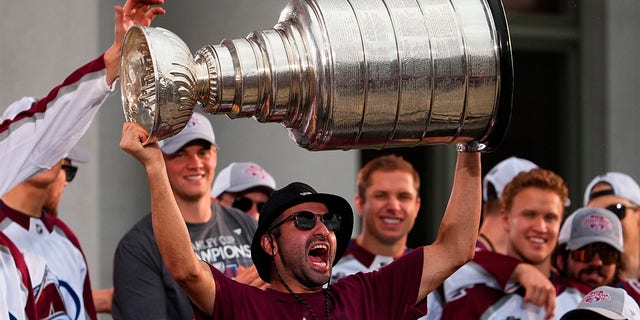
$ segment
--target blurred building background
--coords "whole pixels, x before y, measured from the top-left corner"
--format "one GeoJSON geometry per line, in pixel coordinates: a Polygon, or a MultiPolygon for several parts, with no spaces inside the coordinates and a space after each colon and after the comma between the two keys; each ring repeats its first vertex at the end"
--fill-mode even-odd
{"type": "MultiPolygon", "coordinates": [[[[505,141],[497,151],[483,155],[484,172],[501,160],[512,155],[527,158],[558,173],[568,181],[573,210],[582,203],[582,191],[593,175],[609,170],[623,171],[640,180],[640,3],[636,0],[504,0],[511,32],[515,77],[513,116],[505,141]]],[[[322,192],[337,193],[351,201],[355,193],[355,177],[360,164],[379,154],[392,152],[401,154],[418,168],[422,175],[423,184],[421,192],[423,208],[409,243],[415,246],[432,242],[449,194],[455,155],[453,146],[433,146],[383,150],[310,152],[295,146],[280,124],[260,124],[252,119],[231,119],[221,115],[211,116],[219,147],[218,169],[234,161],[255,161],[271,172],[281,187],[292,181],[306,181],[322,192]]],[[[7,0],[0,3],[0,111],[19,97],[30,95],[41,97],[77,67],[102,53],[113,41],[113,6],[125,1],[71,0],[60,2],[45,2],[33,0],[7,0]]],[[[118,145],[123,118],[119,86],[98,115],[91,128],[80,144],[90,151],[92,159],[88,164],[80,164],[79,176],[68,186],[62,202],[61,216],[77,234],[88,258],[94,287],[111,286],[112,257],[119,238],[149,210],[148,186],[141,166],[120,150],[118,145]]],[[[252,31],[272,28],[287,0],[220,0],[214,1],[166,0],[167,15],[156,20],[154,25],[165,27],[180,36],[194,52],[206,44],[217,44],[224,38],[242,38],[252,31]]]]}

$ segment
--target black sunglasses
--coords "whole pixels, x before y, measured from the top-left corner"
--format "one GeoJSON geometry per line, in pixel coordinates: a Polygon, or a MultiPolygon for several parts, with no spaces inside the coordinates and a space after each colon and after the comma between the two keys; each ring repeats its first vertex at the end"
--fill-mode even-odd
{"type": "Polygon", "coordinates": [[[241,196],[236,198],[232,204],[232,207],[239,209],[246,212],[250,210],[254,204],[255,203],[257,210],[260,211],[265,203],[266,202],[255,202],[247,197],[241,196]]]}
{"type": "Polygon", "coordinates": [[[578,249],[571,252],[571,258],[575,261],[584,263],[592,261],[597,253],[601,260],[604,265],[610,265],[616,263],[620,257],[620,253],[614,248],[609,245],[600,243],[594,243],[596,244],[591,244],[578,249]]]}
{"type": "Polygon", "coordinates": [[[628,206],[621,203],[616,203],[618,204],[613,204],[606,207],[605,208],[610,211],[612,212],[621,220],[625,218],[627,209],[637,210],[640,207],[636,206],[628,206]]]}
{"type": "Polygon", "coordinates": [[[71,182],[74,178],[77,172],[78,168],[77,166],[63,164],[61,167],[65,172],[66,178],[66,182],[71,182]]]}
{"type": "Polygon", "coordinates": [[[300,230],[307,231],[312,229],[315,227],[317,219],[316,216],[319,217],[322,222],[330,232],[335,232],[340,229],[341,221],[341,217],[331,212],[323,214],[316,214],[312,212],[306,211],[300,211],[290,216],[268,229],[269,233],[274,229],[280,226],[285,223],[293,220],[296,227],[300,230]]]}

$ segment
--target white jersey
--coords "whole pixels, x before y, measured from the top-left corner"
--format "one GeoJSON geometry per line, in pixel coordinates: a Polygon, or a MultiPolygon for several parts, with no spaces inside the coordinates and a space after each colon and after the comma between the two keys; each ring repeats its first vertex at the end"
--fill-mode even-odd
{"type": "MultiPolygon", "coordinates": [[[[449,302],[465,296],[467,289],[479,284],[499,290],[508,291],[508,288],[503,288],[493,276],[486,270],[475,262],[468,262],[461,267],[444,281],[441,287],[429,293],[427,297],[428,312],[425,320],[438,320],[442,318],[443,308],[445,304],[449,302]]],[[[510,282],[509,286],[513,285],[510,282]]]]}
{"type": "Polygon", "coordinates": [[[0,196],[12,188],[35,174],[49,169],[64,157],[77,143],[88,128],[95,114],[113,89],[108,87],[106,83],[106,72],[103,56],[100,57],[79,68],[46,96],[38,100],[30,97],[26,97],[16,101],[10,105],[0,119],[0,171],[0,196]]]}
{"type": "Polygon", "coordinates": [[[495,320],[514,319],[541,320],[545,319],[546,312],[544,308],[524,301],[523,297],[516,293],[512,293],[506,295],[493,305],[481,316],[480,320],[495,320]]]}
{"type": "Polygon", "coordinates": [[[32,217],[10,208],[0,201],[0,231],[8,237],[22,253],[28,269],[33,292],[36,311],[39,319],[97,319],[92,297],[88,271],[84,256],[77,239],[68,227],[60,220],[43,212],[42,218],[32,217]]]}
{"type": "Polygon", "coordinates": [[[555,315],[554,319],[558,319],[567,312],[576,308],[578,304],[586,294],[584,294],[577,289],[572,287],[566,287],[556,298],[556,302],[555,315]]]}
{"type": "Polygon", "coordinates": [[[27,267],[22,255],[10,239],[0,232],[0,271],[0,297],[6,297],[0,300],[0,319],[36,319],[32,292],[27,267]]]}
{"type": "Polygon", "coordinates": [[[491,252],[477,251],[473,261],[466,264],[445,280],[442,286],[432,292],[430,297],[428,297],[429,309],[428,319],[490,319],[494,320],[515,319],[541,320],[545,318],[545,309],[523,300],[524,293],[522,287],[516,282],[509,279],[520,261],[515,258],[491,252]],[[437,304],[439,308],[432,308],[437,311],[441,309],[441,315],[434,314],[430,318],[432,307],[437,304]]]}
{"type": "Polygon", "coordinates": [[[332,283],[343,277],[360,272],[369,272],[377,270],[385,266],[394,261],[394,257],[373,254],[357,244],[356,239],[351,239],[347,248],[341,259],[339,261],[332,269],[331,283],[332,283]]]}

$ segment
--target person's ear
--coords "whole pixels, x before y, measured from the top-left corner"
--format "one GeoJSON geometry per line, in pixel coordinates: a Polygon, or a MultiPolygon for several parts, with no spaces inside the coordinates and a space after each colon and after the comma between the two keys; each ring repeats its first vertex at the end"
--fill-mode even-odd
{"type": "Polygon", "coordinates": [[[354,198],[354,202],[356,207],[356,210],[357,214],[361,217],[363,216],[364,210],[363,208],[365,199],[359,196],[361,195],[356,194],[354,198]]]}
{"type": "Polygon", "coordinates": [[[568,256],[568,255],[563,254],[560,250],[556,250],[552,256],[555,260],[555,265],[558,270],[564,272],[566,272],[567,268],[566,263],[567,265],[567,259],[564,258],[568,256]]]}
{"type": "Polygon", "coordinates": [[[510,232],[509,218],[508,214],[504,208],[503,207],[500,211],[501,219],[502,217],[503,227],[506,233],[510,232]]]}
{"type": "Polygon", "coordinates": [[[277,243],[271,234],[266,234],[261,237],[261,245],[264,251],[268,253],[270,256],[274,256],[277,252],[277,243]]]}

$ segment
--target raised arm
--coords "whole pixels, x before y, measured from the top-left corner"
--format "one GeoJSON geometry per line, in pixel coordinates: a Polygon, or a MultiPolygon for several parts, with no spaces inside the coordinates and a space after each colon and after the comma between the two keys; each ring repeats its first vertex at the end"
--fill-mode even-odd
{"type": "Polygon", "coordinates": [[[0,168],[0,195],[37,173],[49,169],[66,155],[77,143],[89,127],[95,115],[113,89],[112,84],[119,75],[120,50],[125,32],[133,24],[149,25],[155,15],[164,13],[164,9],[150,6],[163,3],[163,0],[128,0],[124,8],[116,7],[114,44],[102,55],[77,69],[41,99],[26,97],[12,103],[5,111],[0,120],[0,168]]]}
{"type": "Polygon", "coordinates": [[[433,290],[461,266],[472,259],[479,226],[481,207],[481,170],[480,153],[458,152],[453,184],[449,201],[436,238],[433,244],[424,247],[424,261],[420,289],[417,301],[421,301],[433,290]]]}
{"type": "Polygon", "coordinates": [[[176,202],[169,183],[162,152],[156,143],[143,146],[142,142],[147,140],[148,134],[138,123],[124,123],[120,147],[143,164],[149,180],[151,195],[151,206],[153,230],[158,248],[170,274],[182,288],[193,303],[206,314],[212,314],[215,296],[215,282],[209,267],[205,262],[198,260],[192,248],[188,230],[176,202]]]}

